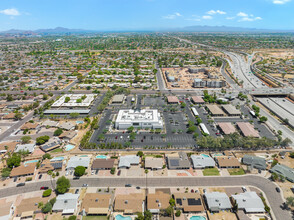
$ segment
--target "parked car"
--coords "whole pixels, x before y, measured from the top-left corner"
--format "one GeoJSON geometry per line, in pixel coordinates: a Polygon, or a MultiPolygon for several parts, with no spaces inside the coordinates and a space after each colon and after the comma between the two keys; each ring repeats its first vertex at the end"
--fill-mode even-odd
{"type": "Polygon", "coordinates": [[[75,194],[78,194],[79,190],[80,189],[76,189],[75,192],[75,194]]]}
{"type": "Polygon", "coordinates": [[[39,175],[38,179],[41,179],[42,178],[42,174],[40,175],[39,175]]]}
{"type": "Polygon", "coordinates": [[[136,189],[140,189],[140,186],[137,186],[136,189]]]}
{"type": "Polygon", "coordinates": [[[278,187],[276,187],[276,190],[279,194],[280,192],[280,188],[278,187]]]}
{"type": "Polygon", "coordinates": [[[84,184],[81,186],[85,187],[88,187],[88,184],[84,184]]]}
{"type": "Polygon", "coordinates": [[[243,193],[244,192],[248,191],[247,190],[245,186],[242,186],[243,193]]]}
{"type": "Polygon", "coordinates": [[[126,184],[125,187],[132,187],[132,184],[126,184]]]}
{"type": "Polygon", "coordinates": [[[19,183],[15,186],[18,187],[25,186],[25,183],[19,183]]]}
{"type": "Polygon", "coordinates": [[[49,187],[43,186],[39,189],[41,190],[45,190],[49,189],[49,187]]]}

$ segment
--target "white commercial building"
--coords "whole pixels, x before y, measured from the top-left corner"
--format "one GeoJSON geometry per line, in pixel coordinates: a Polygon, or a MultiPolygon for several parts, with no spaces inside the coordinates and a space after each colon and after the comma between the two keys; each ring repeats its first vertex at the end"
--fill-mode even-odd
{"type": "Polygon", "coordinates": [[[66,94],[68,95],[63,95],[63,96],[53,103],[51,107],[89,107],[93,101],[95,97],[95,95],[93,94],[66,94]],[[65,102],[65,101],[68,96],[69,100],[68,102],[65,102]]]}
{"type": "Polygon", "coordinates": [[[121,130],[126,129],[132,126],[136,128],[140,128],[145,129],[145,128],[158,129],[162,129],[163,127],[163,121],[158,110],[154,109],[135,110],[129,109],[127,110],[120,110],[117,116],[115,123],[115,128],[121,130]]]}

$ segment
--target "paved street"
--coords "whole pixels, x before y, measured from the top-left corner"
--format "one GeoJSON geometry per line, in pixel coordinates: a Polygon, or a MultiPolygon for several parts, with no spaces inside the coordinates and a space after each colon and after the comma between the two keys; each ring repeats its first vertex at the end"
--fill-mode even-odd
{"type": "MultiPolygon", "coordinates": [[[[277,220],[282,220],[291,219],[290,214],[288,211],[281,209],[280,205],[283,203],[283,198],[282,200],[281,194],[277,193],[275,189],[276,185],[267,179],[262,177],[254,176],[248,176],[236,177],[180,177],[182,178],[174,177],[157,177],[159,178],[152,177],[147,179],[147,187],[189,187],[194,186],[200,187],[223,186],[253,186],[258,188],[262,190],[265,194],[270,204],[272,210],[277,220]]],[[[137,186],[146,187],[146,177],[136,178],[127,178],[111,177],[107,178],[103,178],[82,178],[78,180],[71,180],[72,187],[82,187],[83,184],[87,184],[91,187],[123,187],[127,184],[132,184],[133,186],[137,186]]],[[[27,192],[37,191],[41,186],[45,186],[52,187],[52,181],[45,181],[43,182],[31,183],[27,183],[26,186],[16,188],[12,187],[3,189],[0,190],[0,198],[27,192]]]]}

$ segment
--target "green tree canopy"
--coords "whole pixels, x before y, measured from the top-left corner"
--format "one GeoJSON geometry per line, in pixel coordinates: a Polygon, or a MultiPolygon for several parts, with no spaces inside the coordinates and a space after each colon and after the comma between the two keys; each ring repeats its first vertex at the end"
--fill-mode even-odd
{"type": "Polygon", "coordinates": [[[57,184],[56,189],[57,193],[62,194],[64,194],[70,187],[70,182],[68,178],[67,180],[67,178],[63,176],[59,178],[58,179],[56,183],[57,184]]]}
{"type": "Polygon", "coordinates": [[[74,175],[79,177],[84,175],[86,170],[86,168],[82,166],[78,166],[75,168],[74,175]]]}

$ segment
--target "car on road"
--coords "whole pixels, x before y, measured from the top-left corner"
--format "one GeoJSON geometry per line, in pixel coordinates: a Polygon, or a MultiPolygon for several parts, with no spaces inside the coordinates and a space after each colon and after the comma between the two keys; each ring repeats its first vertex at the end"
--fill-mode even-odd
{"type": "Polygon", "coordinates": [[[88,187],[88,184],[84,184],[81,186],[85,187],[88,187]]]}
{"type": "Polygon", "coordinates": [[[39,175],[38,179],[41,179],[42,178],[42,174],[40,175],[39,175]]]}
{"type": "Polygon", "coordinates": [[[245,186],[240,187],[242,188],[243,192],[246,192],[247,190],[245,186]]]}
{"type": "Polygon", "coordinates": [[[121,173],[121,170],[119,170],[117,174],[119,177],[121,173]]]}
{"type": "Polygon", "coordinates": [[[137,185],[136,189],[140,189],[142,187],[138,186],[137,185]]]}
{"type": "Polygon", "coordinates": [[[72,179],[75,180],[79,180],[81,178],[77,176],[76,176],[72,179]]]}
{"type": "Polygon", "coordinates": [[[276,187],[276,190],[279,194],[281,192],[279,187],[276,187]]]}
{"type": "Polygon", "coordinates": [[[79,193],[79,189],[76,189],[75,192],[75,194],[78,194],[79,193]]]}
{"type": "Polygon", "coordinates": [[[66,172],[65,176],[68,176],[69,174],[69,172],[66,172]]]}
{"type": "Polygon", "coordinates": [[[125,187],[132,187],[132,184],[125,184],[125,187]]]}
{"type": "Polygon", "coordinates": [[[43,186],[39,188],[41,189],[39,190],[45,190],[49,189],[49,187],[43,186]]]}
{"type": "Polygon", "coordinates": [[[15,186],[18,187],[25,186],[25,183],[19,183],[15,186]]]}

